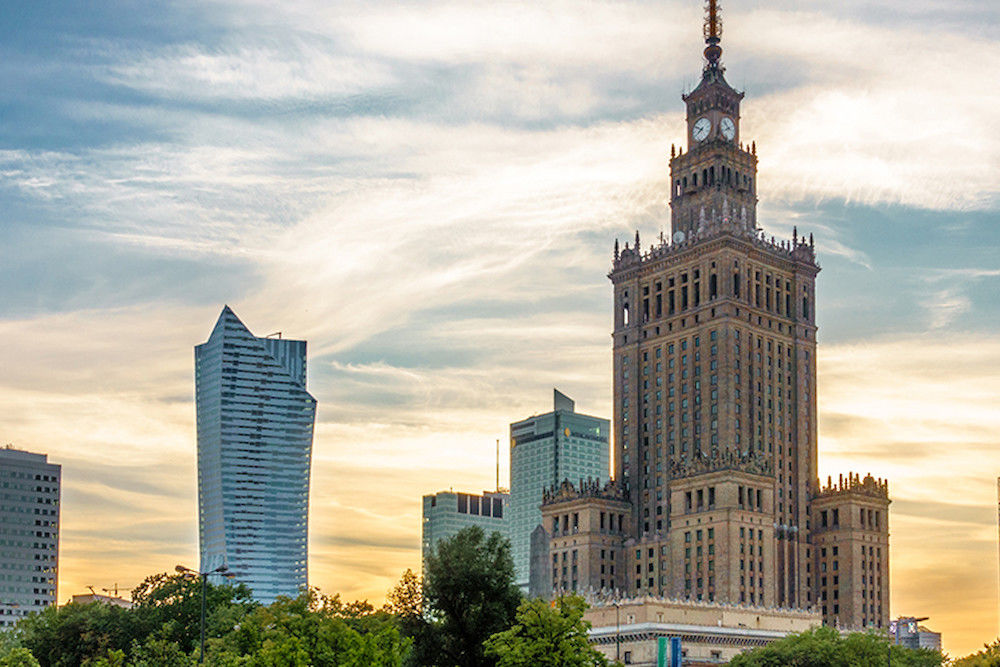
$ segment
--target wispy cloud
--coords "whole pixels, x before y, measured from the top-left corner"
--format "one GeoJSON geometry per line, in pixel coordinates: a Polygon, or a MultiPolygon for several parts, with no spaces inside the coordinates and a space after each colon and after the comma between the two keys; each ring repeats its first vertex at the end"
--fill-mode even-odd
{"type": "MultiPolygon", "coordinates": [[[[2,440],[51,453],[67,473],[61,592],[68,595],[90,584],[133,583],[149,571],[196,560],[191,346],[204,340],[223,300],[232,304],[252,329],[309,339],[311,390],[321,399],[314,468],[311,582],[346,595],[379,598],[403,568],[418,566],[419,495],[454,486],[475,490],[493,485],[493,446],[511,420],[546,410],[552,385],[566,389],[588,413],[609,414],[610,292],[606,278],[613,238],[641,230],[645,245],[668,224],[668,145],[684,141],[681,91],[699,72],[698,2],[423,3],[260,2],[174,3],[156,32],[125,38],[112,29],[70,39],[74,22],[7,40],[19,66],[0,67],[16,91],[42,91],[34,103],[18,95],[0,129],[0,196],[8,223],[0,228],[0,273],[8,293],[0,298],[2,440]]],[[[900,511],[894,515],[894,611],[932,614],[952,650],[975,648],[993,629],[938,592],[963,586],[946,563],[969,563],[961,574],[985,579],[992,529],[971,506],[992,506],[997,392],[1000,342],[973,335],[995,311],[996,237],[984,232],[998,206],[1000,147],[996,90],[982,85],[982,73],[1000,64],[996,37],[971,27],[969,17],[997,17],[975,3],[893,2],[877,7],[782,0],[766,9],[730,8],[725,39],[727,77],[747,90],[742,137],[758,142],[763,227],[773,234],[815,233],[822,262],[820,315],[824,338],[820,371],[822,473],[861,468],[891,478],[900,511]],[[887,330],[897,338],[866,341],[871,332],[887,330]]]]}

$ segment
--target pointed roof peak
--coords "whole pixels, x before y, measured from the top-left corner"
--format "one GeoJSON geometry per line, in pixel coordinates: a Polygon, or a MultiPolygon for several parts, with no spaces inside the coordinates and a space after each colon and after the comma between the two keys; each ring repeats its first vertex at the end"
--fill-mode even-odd
{"type": "Polygon", "coordinates": [[[563,410],[569,412],[575,412],[575,403],[572,399],[561,392],[557,389],[553,387],[554,407],[554,411],[563,410]]]}

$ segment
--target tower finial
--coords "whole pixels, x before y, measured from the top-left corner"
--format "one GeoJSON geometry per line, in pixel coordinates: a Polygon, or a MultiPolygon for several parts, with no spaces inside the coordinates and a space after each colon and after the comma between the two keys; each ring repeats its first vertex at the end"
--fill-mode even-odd
{"type": "Polygon", "coordinates": [[[722,53],[722,49],[719,45],[721,41],[722,29],[721,13],[718,0],[706,0],[706,16],[704,24],[704,37],[707,45],[704,54],[708,62],[707,69],[717,69],[720,58],[722,53]]]}

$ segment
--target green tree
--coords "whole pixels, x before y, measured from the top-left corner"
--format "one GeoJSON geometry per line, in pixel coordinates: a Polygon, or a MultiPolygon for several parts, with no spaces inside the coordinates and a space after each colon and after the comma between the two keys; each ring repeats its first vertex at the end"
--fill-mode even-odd
{"type": "Polygon", "coordinates": [[[583,619],[588,604],[579,595],[559,597],[550,604],[541,599],[525,600],[518,607],[514,626],[489,638],[485,646],[487,654],[497,657],[497,667],[605,667],[608,663],[604,656],[588,644],[588,634],[591,624],[583,619]]]}
{"type": "Polygon", "coordinates": [[[163,639],[152,638],[142,644],[134,643],[131,650],[131,658],[128,663],[130,667],[187,667],[195,663],[195,658],[183,652],[176,643],[163,639]]]}
{"type": "Polygon", "coordinates": [[[440,655],[438,664],[462,667],[480,667],[494,665],[496,660],[483,654],[483,642],[491,636],[512,626],[521,596],[513,582],[514,570],[509,541],[494,531],[488,538],[477,525],[462,530],[452,537],[440,541],[425,560],[423,596],[424,610],[433,625],[433,637],[440,655]]]}
{"type": "Polygon", "coordinates": [[[20,643],[27,648],[43,667],[78,667],[88,660],[107,655],[110,651],[127,649],[133,640],[141,637],[141,630],[131,623],[126,609],[97,602],[84,604],[72,603],[60,607],[52,606],[39,613],[28,616],[20,620],[16,630],[20,643]]]}
{"type": "Polygon", "coordinates": [[[395,619],[402,635],[412,640],[412,648],[406,662],[406,667],[417,667],[434,664],[440,652],[437,639],[436,629],[427,619],[424,614],[423,595],[423,582],[412,570],[406,569],[397,585],[387,594],[387,601],[383,609],[395,619]]]}
{"type": "Polygon", "coordinates": [[[27,648],[21,647],[16,647],[5,654],[0,660],[0,667],[40,667],[39,663],[27,648]]]}
{"type": "Polygon", "coordinates": [[[950,664],[954,667],[1000,667],[1000,638],[991,644],[985,644],[983,650],[956,660],[950,664]]]}
{"type": "Polygon", "coordinates": [[[738,655],[729,663],[731,667],[839,667],[880,666],[891,662],[892,667],[940,667],[943,659],[940,653],[926,649],[915,650],[890,644],[885,636],[872,633],[853,633],[843,637],[834,628],[820,627],[802,633],[794,634],[761,648],[738,655]]]}
{"type": "Polygon", "coordinates": [[[401,637],[391,618],[372,609],[370,605],[342,604],[338,598],[325,598],[312,590],[294,599],[280,598],[270,606],[257,608],[248,614],[227,634],[210,642],[207,653],[207,664],[219,666],[279,667],[323,667],[401,667],[409,649],[409,641],[401,637]],[[357,622],[365,628],[364,633],[352,628],[349,622],[357,622]]]}
{"type": "MultiPolygon", "coordinates": [[[[132,591],[132,598],[135,605],[130,615],[139,640],[152,636],[177,644],[183,652],[190,653],[198,648],[200,636],[201,592],[202,580],[181,574],[169,574],[163,573],[149,576],[132,591]]],[[[206,589],[206,637],[213,637],[225,633],[238,622],[240,617],[258,605],[254,602],[249,588],[244,585],[217,585],[209,582],[206,589]]],[[[126,644],[123,648],[129,648],[131,644],[126,644]]]]}

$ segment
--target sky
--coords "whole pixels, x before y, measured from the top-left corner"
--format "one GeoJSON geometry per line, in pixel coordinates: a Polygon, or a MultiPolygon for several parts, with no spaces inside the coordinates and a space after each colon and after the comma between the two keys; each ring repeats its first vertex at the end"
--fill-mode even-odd
{"type": "MultiPolygon", "coordinates": [[[[614,240],[669,231],[668,155],[685,137],[682,95],[702,71],[699,1],[271,1],[66,2],[8,0],[0,17],[0,441],[48,455],[63,466],[60,599],[94,588],[133,587],[146,575],[197,563],[193,347],[205,340],[225,303],[255,332],[309,340],[309,389],[318,400],[311,498],[310,582],[328,593],[380,602],[405,568],[419,568],[420,496],[447,488],[477,491],[495,486],[494,449],[510,422],[550,409],[552,386],[572,396],[583,413],[611,415],[611,256],[614,240]]],[[[741,136],[758,144],[760,223],[769,234],[814,233],[822,272],[818,278],[820,469],[822,477],[851,471],[890,479],[892,615],[928,616],[952,655],[967,654],[998,635],[996,480],[1000,472],[1000,198],[1000,5],[979,0],[731,1],[724,5],[723,59],[730,83],[745,91],[741,136]]]]}

